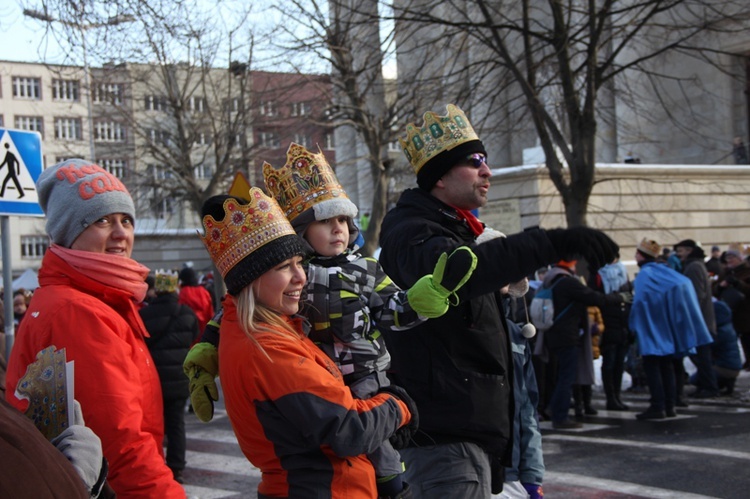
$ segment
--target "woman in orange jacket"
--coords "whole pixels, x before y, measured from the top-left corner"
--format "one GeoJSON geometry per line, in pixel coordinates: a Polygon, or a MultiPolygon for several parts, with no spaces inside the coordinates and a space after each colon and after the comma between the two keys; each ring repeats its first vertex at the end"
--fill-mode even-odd
{"type": "Polygon", "coordinates": [[[120,181],[101,167],[78,158],[49,167],[41,174],[36,184],[40,204],[47,217],[46,228],[53,244],[45,254],[39,274],[40,286],[35,292],[9,358],[6,400],[20,410],[26,410],[27,402],[15,397],[16,385],[41,350],[51,346],[66,350],[66,358],[75,365],[74,383],[75,399],[80,402],[85,423],[101,439],[104,456],[109,464],[108,481],[119,499],[154,498],[183,499],[186,493],[165,463],[162,449],[163,431],[162,397],[158,375],[144,340],[148,334],[138,313],[138,306],[145,296],[148,269],[131,258],[134,239],[135,208],[129,193],[120,181]]]}
{"type": "Polygon", "coordinates": [[[302,265],[303,245],[274,199],[254,188],[249,191],[249,204],[224,196],[209,199],[203,207],[204,243],[227,285],[228,293],[223,302],[224,309],[219,356],[222,360],[219,369],[228,414],[243,453],[262,473],[257,497],[329,497],[333,499],[371,499],[377,496],[374,468],[364,454],[375,449],[396,433],[401,437],[414,430],[413,403],[406,393],[396,387],[388,387],[368,400],[354,399],[338,368],[305,334],[306,323],[297,314],[306,278],[302,265]]]}

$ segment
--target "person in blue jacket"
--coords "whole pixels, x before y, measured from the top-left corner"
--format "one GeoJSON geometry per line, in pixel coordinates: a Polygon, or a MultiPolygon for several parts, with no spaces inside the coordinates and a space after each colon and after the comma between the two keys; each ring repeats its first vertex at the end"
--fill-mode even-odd
{"type": "MultiPolygon", "coordinates": [[[[513,385],[514,390],[513,446],[510,466],[505,468],[505,480],[502,492],[498,495],[493,495],[493,499],[509,499],[521,497],[532,499],[540,499],[544,496],[542,487],[545,468],[542,447],[542,436],[539,428],[537,408],[539,400],[539,392],[532,360],[533,347],[529,341],[535,334],[535,328],[529,323],[522,328],[508,316],[507,321],[510,334],[514,371],[513,385]]],[[[505,292],[507,286],[500,291],[505,292]]]]}
{"type": "Polygon", "coordinates": [[[655,263],[660,249],[658,242],[644,238],[637,247],[635,258],[640,270],[634,282],[634,297],[629,322],[630,329],[635,333],[642,358],[651,397],[649,409],[636,415],[638,420],[661,419],[675,416],[676,391],[674,369],[672,364],[673,358],[686,355],[694,347],[710,343],[712,339],[702,315],[694,287],[688,278],[665,265],[655,263]]]}
{"type": "MultiPolygon", "coordinates": [[[[711,346],[712,365],[717,377],[718,385],[721,395],[731,395],[734,391],[735,382],[742,368],[742,361],[739,350],[738,336],[734,328],[731,309],[724,301],[714,300],[713,305],[715,313],[717,329],[717,335],[711,346]]],[[[690,380],[691,384],[695,384],[697,377],[697,373],[691,376],[690,380]]]]}

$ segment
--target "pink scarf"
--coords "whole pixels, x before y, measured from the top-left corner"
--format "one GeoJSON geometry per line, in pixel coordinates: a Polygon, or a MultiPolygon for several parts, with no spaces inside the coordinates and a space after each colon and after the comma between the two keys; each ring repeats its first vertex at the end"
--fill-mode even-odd
{"type": "Polygon", "coordinates": [[[130,258],[109,255],[87,251],[69,249],[53,243],[49,249],[75,269],[91,279],[107,286],[123,290],[129,293],[137,303],[142,302],[145,297],[148,287],[145,280],[149,273],[149,269],[130,258]]]}

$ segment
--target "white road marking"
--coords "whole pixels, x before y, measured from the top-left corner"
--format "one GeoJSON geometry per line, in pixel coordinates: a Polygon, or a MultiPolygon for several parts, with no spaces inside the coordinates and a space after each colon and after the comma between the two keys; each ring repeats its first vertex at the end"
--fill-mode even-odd
{"type": "Polygon", "coordinates": [[[701,495],[678,491],[646,486],[638,484],[598,478],[587,475],[546,471],[544,478],[544,484],[574,485],[578,487],[590,488],[615,492],[641,497],[646,497],[656,499],[716,499],[711,496],[701,495]]]}

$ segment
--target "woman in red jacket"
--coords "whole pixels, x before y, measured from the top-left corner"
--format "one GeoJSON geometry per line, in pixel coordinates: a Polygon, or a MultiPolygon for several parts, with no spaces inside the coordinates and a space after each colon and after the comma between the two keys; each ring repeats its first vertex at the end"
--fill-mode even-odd
{"type": "Polygon", "coordinates": [[[303,318],[296,316],[306,279],[302,264],[303,245],[274,199],[254,188],[249,191],[250,202],[245,204],[234,198],[220,196],[209,199],[204,206],[205,245],[227,284],[228,294],[224,300],[224,316],[221,324],[220,375],[228,414],[243,453],[263,473],[257,497],[329,497],[333,499],[371,499],[377,496],[374,468],[364,454],[373,450],[398,431],[406,433],[412,431],[412,402],[405,393],[391,387],[365,401],[353,398],[335,364],[307,338],[303,318]]]}
{"type": "Polygon", "coordinates": [[[145,298],[148,269],[131,259],[134,237],[134,204],[124,185],[115,177],[100,167],[80,159],[72,159],[45,169],[36,184],[40,204],[47,217],[46,228],[53,244],[45,254],[39,274],[40,286],[33,296],[9,358],[6,400],[22,411],[28,403],[14,396],[16,385],[40,350],[53,345],[59,350],[65,348],[67,360],[75,362],[75,397],[80,403],[86,424],[101,438],[104,456],[110,462],[108,480],[119,499],[140,498],[185,498],[185,492],[165,463],[162,450],[163,430],[162,398],[158,375],[144,340],[147,333],[138,313],[138,304],[145,298]]]}

